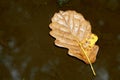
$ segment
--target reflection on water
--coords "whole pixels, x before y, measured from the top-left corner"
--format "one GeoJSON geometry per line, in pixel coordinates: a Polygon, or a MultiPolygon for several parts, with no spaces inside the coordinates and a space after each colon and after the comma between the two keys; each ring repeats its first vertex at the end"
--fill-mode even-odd
{"type": "Polygon", "coordinates": [[[30,75],[30,80],[35,80],[36,71],[37,72],[40,70],[36,67],[33,67],[31,70],[30,75]]]}
{"type": "Polygon", "coordinates": [[[109,75],[108,71],[104,68],[99,68],[97,71],[97,75],[94,80],[109,80],[109,75]]]}
{"type": "Polygon", "coordinates": [[[8,70],[9,71],[11,75],[13,80],[21,80],[21,77],[19,72],[18,69],[17,69],[14,67],[12,61],[13,63],[13,57],[9,56],[6,55],[4,59],[3,58],[2,62],[8,70]]]}
{"type": "MultiPolygon", "coordinates": [[[[14,66],[14,62],[13,64],[14,59],[13,56],[8,55],[11,53],[5,54],[6,53],[2,53],[1,56],[2,56],[1,60],[2,62],[8,70],[11,75],[13,80],[21,80],[21,76],[17,68],[15,67],[14,66]]],[[[11,39],[8,41],[8,45],[5,46],[7,47],[14,51],[16,48],[15,47],[15,39],[11,38],[13,39],[11,39]]],[[[1,51],[0,52],[3,52],[3,47],[2,45],[0,49],[1,51]]],[[[15,52],[16,52],[17,51],[15,51],[15,52]]]]}
{"type": "Polygon", "coordinates": [[[59,62],[58,60],[49,60],[48,62],[41,67],[41,71],[45,73],[51,74],[52,73],[52,69],[53,71],[55,67],[56,66],[60,63],[59,62]]]}
{"type": "Polygon", "coordinates": [[[51,60],[50,60],[46,63],[42,65],[41,69],[40,70],[41,72],[47,75],[49,75],[50,79],[51,77],[55,79],[59,78],[61,80],[62,80],[59,74],[58,73],[60,72],[57,72],[57,66],[58,66],[60,62],[58,58],[55,59],[51,60]],[[57,77],[58,78],[56,78],[56,77],[57,77]]]}
{"type": "Polygon", "coordinates": [[[11,38],[8,42],[8,47],[12,49],[15,47],[16,43],[15,39],[13,38],[11,38]]]}
{"type": "Polygon", "coordinates": [[[28,57],[25,57],[21,63],[21,72],[23,73],[27,67],[28,64],[31,60],[31,58],[27,56],[28,57]]]}
{"type": "Polygon", "coordinates": [[[20,69],[17,68],[14,63],[16,59],[15,57],[11,55],[10,57],[10,54],[14,54],[13,55],[19,52],[21,50],[16,46],[16,42],[15,38],[11,37],[13,38],[11,38],[7,41],[7,45],[3,45],[5,46],[4,48],[1,44],[0,47],[0,51],[1,57],[0,61],[1,61],[3,65],[4,63],[4,65],[8,70],[12,78],[12,80],[21,80],[22,78],[21,73],[23,73],[26,68],[29,61],[31,60],[30,57],[24,57],[26,58],[22,59],[23,63],[22,61],[20,65],[19,64],[20,68],[20,69]],[[3,53],[3,49],[7,50],[5,48],[7,47],[9,49],[10,49],[8,53],[6,54],[7,53],[3,53]]]}
{"type": "MultiPolygon", "coordinates": [[[[29,63],[30,63],[32,59],[31,57],[27,55],[27,56],[24,55],[19,58],[20,63],[18,64],[20,65],[16,65],[15,61],[17,60],[17,56],[13,56],[15,55],[19,55],[15,53],[19,53],[20,52],[20,48],[16,46],[17,42],[15,38],[12,37],[12,39],[11,37],[8,41],[7,39],[7,43],[4,48],[1,44],[0,47],[0,49],[1,59],[0,59],[2,63],[3,65],[4,63],[4,65],[9,72],[12,78],[12,80],[22,80],[22,79],[26,80],[25,79],[23,76],[23,75],[25,72],[27,68],[29,63]],[[2,51],[5,50],[6,50],[6,47],[10,52],[7,54],[6,54],[2,51]]],[[[34,66],[30,68],[29,79],[30,80],[35,80],[36,73],[40,73],[48,75],[46,77],[47,80],[50,79],[56,79],[56,77],[60,78],[58,74],[57,69],[56,69],[58,65],[60,62],[58,58],[54,58],[56,59],[50,59],[40,67],[36,67],[34,66]]]]}

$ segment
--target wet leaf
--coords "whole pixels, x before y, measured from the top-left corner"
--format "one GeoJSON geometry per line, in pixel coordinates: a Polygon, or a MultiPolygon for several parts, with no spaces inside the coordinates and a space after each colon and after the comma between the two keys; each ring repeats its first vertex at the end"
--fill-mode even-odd
{"type": "MultiPolygon", "coordinates": [[[[82,60],[86,63],[90,64],[91,66],[91,63],[95,62],[97,53],[99,48],[95,43],[98,39],[98,37],[94,34],[91,32],[91,27],[90,23],[86,20],[84,18],[80,13],[78,13],[75,11],[67,10],[69,11],[60,11],[59,13],[55,13],[52,19],[52,23],[48,26],[53,30],[51,32],[50,30],[50,35],[54,37],[56,39],[55,41],[55,45],[58,45],[56,46],[67,48],[69,50],[68,53],[70,55],[76,57],[81,60],[82,60]]],[[[92,69],[92,66],[91,67],[92,69]]]]}

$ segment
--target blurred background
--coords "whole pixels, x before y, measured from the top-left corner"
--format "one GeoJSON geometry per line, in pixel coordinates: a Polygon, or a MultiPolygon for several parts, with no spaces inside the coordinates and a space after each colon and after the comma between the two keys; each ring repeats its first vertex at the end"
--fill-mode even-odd
{"type": "Polygon", "coordinates": [[[0,0],[0,80],[120,80],[120,1],[118,0],[0,0]],[[92,32],[98,35],[99,39],[97,43],[98,44],[100,48],[98,53],[96,62],[93,65],[95,70],[98,76],[94,76],[89,65],[86,64],[80,60],[70,56],[67,53],[67,49],[57,47],[53,44],[55,39],[50,36],[49,33],[50,29],[49,28],[49,24],[51,23],[51,19],[55,12],[57,12],[60,10],[75,10],[80,13],[84,16],[86,20],[89,20],[92,26],[92,32]]]}

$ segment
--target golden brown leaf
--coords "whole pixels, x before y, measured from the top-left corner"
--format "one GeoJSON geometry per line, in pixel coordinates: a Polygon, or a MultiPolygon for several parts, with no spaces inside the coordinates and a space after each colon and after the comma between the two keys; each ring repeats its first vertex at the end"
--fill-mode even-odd
{"type": "Polygon", "coordinates": [[[90,64],[94,62],[95,62],[97,53],[99,48],[95,43],[97,41],[98,37],[94,34],[91,31],[91,27],[90,23],[86,20],[84,18],[81,14],[76,12],[76,11],[69,10],[67,11],[60,11],[59,13],[55,13],[53,17],[52,18],[52,22],[49,26],[52,30],[51,32],[50,30],[50,35],[54,37],[56,39],[55,41],[55,45],[59,46],[60,47],[68,48],[68,54],[77,58],[79,58],[79,59],[84,61],[85,63],[90,64]]]}

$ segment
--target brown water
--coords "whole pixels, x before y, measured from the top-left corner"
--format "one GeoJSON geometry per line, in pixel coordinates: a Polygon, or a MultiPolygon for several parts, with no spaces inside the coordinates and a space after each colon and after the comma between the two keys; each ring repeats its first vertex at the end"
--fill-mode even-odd
{"type": "Polygon", "coordinates": [[[120,80],[120,6],[120,2],[117,0],[82,0],[71,0],[66,4],[65,4],[61,7],[57,4],[57,0],[4,0],[0,0],[0,80],[120,80]],[[70,9],[75,10],[78,12],[83,14],[85,18],[91,22],[92,28],[92,32],[98,35],[99,39],[97,43],[100,47],[100,49],[98,53],[96,62],[93,65],[98,76],[94,77],[91,70],[89,66],[82,62],[82,61],[68,55],[67,54],[67,49],[59,48],[54,45],[54,40],[49,34],[50,29],[48,28],[50,21],[51,23],[51,18],[55,12],[57,12],[60,10],[67,10],[70,9]]]}

